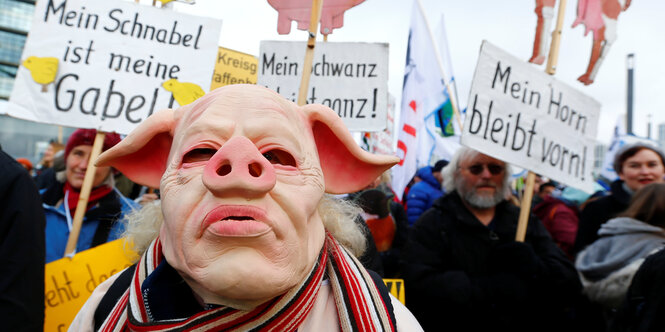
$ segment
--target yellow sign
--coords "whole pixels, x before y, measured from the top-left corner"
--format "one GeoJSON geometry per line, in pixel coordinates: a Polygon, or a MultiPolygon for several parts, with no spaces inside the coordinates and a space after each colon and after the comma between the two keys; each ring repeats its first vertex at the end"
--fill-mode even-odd
{"type": "Polygon", "coordinates": [[[44,331],[66,331],[79,310],[97,286],[114,274],[133,264],[130,258],[132,254],[123,249],[123,240],[119,239],[76,254],[73,259],[63,258],[45,265],[45,320],[44,331]]]}
{"type": "Polygon", "coordinates": [[[383,280],[391,294],[396,298],[403,304],[405,304],[405,300],[404,281],[403,279],[383,279],[383,280]]]}
{"type": "Polygon", "coordinates": [[[218,51],[218,55],[216,64],[210,89],[211,91],[222,86],[233,84],[256,84],[258,75],[257,73],[258,63],[258,58],[251,55],[220,47],[218,51]]]}

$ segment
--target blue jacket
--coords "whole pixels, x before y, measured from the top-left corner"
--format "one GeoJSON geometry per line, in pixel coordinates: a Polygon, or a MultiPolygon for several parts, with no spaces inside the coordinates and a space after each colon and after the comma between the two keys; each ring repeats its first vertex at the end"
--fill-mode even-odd
{"type": "Polygon", "coordinates": [[[430,166],[426,166],[419,169],[416,174],[423,180],[411,186],[406,198],[407,216],[409,226],[412,226],[422,213],[431,207],[436,199],[444,195],[444,193],[441,188],[441,185],[432,174],[432,169],[430,166]]]}
{"type": "MultiPolygon", "coordinates": [[[[120,238],[125,229],[124,216],[133,210],[138,208],[138,204],[124,196],[115,189],[102,198],[95,207],[87,211],[84,217],[76,249],[77,253],[104,243],[120,238]]],[[[63,184],[58,182],[42,191],[43,206],[46,219],[45,231],[46,237],[46,263],[63,258],[67,242],[70,232],[66,215],[65,204],[56,204],[63,199],[63,184]]]]}

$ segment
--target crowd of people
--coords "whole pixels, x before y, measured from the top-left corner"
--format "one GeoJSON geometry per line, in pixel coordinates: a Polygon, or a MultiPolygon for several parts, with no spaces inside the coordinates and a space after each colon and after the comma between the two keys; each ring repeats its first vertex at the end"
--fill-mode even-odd
{"type": "MultiPolygon", "coordinates": [[[[515,241],[520,207],[513,203],[519,193],[512,187],[511,165],[467,147],[460,148],[450,161],[441,160],[418,171],[415,183],[400,202],[390,187],[390,172],[386,171],[365,187],[345,196],[345,202],[358,207],[354,222],[366,240],[365,249],[355,252],[364,266],[384,278],[404,279],[406,305],[419,324],[426,331],[478,331],[486,329],[521,331],[665,331],[665,289],[661,283],[665,264],[665,154],[652,145],[631,144],[617,152],[613,166],[618,176],[607,191],[598,191],[581,205],[561,195],[563,185],[539,179],[524,241],[515,241]]],[[[43,324],[44,264],[63,258],[95,136],[96,130],[79,129],[72,134],[65,145],[51,144],[39,166],[39,173],[31,178],[26,162],[15,161],[0,150],[0,170],[3,193],[0,231],[3,273],[0,279],[0,314],[12,330],[39,330],[43,324]]],[[[98,166],[95,171],[92,187],[76,249],[79,252],[122,237],[127,227],[126,215],[140,208],[141,197],[134,192],[122,194],[113,180],[123,175],[110,166],[98,166]]],[[[111,149],[122,140],[117,134],[106,134],[103,151],[111,149]]],[[[387,310],[393,323],[405,317],[404,308],[392,306],[387,310]]],[[[268,162],[289,165],[296,162],[283,154],[270,155],[268,162]]],[[[196,155],[185,154],[185,158],[213,160],[213,152],[196,150],[196,155]]],[[[158,194],[152,193],[146,201],[159,200],[158,194]]]]}

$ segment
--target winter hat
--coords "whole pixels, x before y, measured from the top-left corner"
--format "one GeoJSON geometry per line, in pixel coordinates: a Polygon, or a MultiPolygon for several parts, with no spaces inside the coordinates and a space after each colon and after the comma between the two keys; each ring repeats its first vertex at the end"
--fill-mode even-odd
{"type": "MultiPolygon", "coordinates": [[[[74,147],[81,145],[88,145],[92,146],[94,142],[96,134],[96,129],[78,129],[72,133],[67,142],[64,155],[66,159],[69,154],[74,147]]],[[[121,140],[120,136],[116,133],[106,133],[104,141],[102,150],[105,151],[117,144],[121,140]]]]}
{"type": "Polygon", "coordinates": [[[26,158],[18,158],[15,160],[19,163],[29,172],[32,170],[33,166],[31,162],[26,158]]]}
{"type": "Polygon", "coordinates": [[[661,149],[654,145],[639,142],[637,143],[624,145],[616,152],[613,164],[613,168],[617,174],[621,173],[621,168],[624,161],[636,154],[643,149],[647,149],[652,151],[658,155],[662,162],[665,166],[665,155],[661,149]],[[630,154],[630,157],[625,156],[630,154]]]}
{"type": "Polygon", "coordinates": [[[442,159],[438,161],[435,164],[432,168],[432,172],[441,172],[442,168],[443,168],[448,165],[449,162],[446,160],[442,159]]]}

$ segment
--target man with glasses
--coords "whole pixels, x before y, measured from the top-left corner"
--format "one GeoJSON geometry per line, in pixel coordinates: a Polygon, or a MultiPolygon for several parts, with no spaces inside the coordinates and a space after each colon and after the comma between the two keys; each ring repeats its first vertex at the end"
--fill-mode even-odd
{"type": "Polygon", "coordinates": [[[538,331],[563,330],[568,321],[564,312],[569,309],[569,303],[579,295],[581,286],[573,265],[551,239],[543,225],[534,216],[529,220],[525,243],[514,241],[520,209],[505,200],[510,193],[510,168],[506,163],[463,146],[443,170],[444,184],[447,194],[435,202],[434,206],[423,214],[413,227],[403,258],[403,266],[407,304],[426,331],[476,331],[484,329],[520,331],[538,331]]]}

